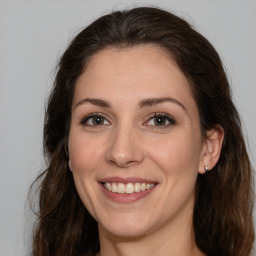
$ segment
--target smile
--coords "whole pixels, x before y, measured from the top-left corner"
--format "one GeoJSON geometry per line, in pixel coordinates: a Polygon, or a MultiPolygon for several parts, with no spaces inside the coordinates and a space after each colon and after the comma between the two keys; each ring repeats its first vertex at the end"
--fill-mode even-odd
{"type": "Polygon", "coordinates": [[[109,191],[114,192],[112,193],[127,194],[138,193],[142,191],[148,190],[154,187],[157,184],[147,183],[128,183],[126,184],[122,183],[118,183],[112,182],[114,183],[107,182],[102,184],[104,188],[105,188],[109,191]]]}
{"type": "Polygon", "coordinates": [[[113,201],[120,203],[131,203],[141,199],[147,196],[153,192],[157,186],[158,182],[151,180],[144,179],[132,177],[120,178],[122,177],[109,177],[99,180],[98,182],[100,185],[102,189],[103,194],[108,198],[113,201]]]}

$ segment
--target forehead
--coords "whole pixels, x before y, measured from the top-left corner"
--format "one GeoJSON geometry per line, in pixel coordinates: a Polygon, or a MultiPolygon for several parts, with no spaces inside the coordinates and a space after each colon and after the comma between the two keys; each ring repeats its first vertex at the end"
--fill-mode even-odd
{"type": "Polygon", "coordinates": [[[89,62],[85,70],[79,78],[76,85],[74,101],[78,100],[82,97],[106,97],[110,100],[114,100],[116,96],[126,101],[129,97],[135,98],[138,97],[161,97],[171,96],[175,96],[183,100],[188,97],[193,98],[188,81],[171,56],[171,55],[159,47],[152,45],[143,45],[134,47],[120,48],[109,48],[102,50],[94,55],[89,62]]]}

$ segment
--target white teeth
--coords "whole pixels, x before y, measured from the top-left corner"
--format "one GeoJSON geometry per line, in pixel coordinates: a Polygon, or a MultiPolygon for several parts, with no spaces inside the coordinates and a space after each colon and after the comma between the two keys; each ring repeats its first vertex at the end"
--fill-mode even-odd
{"type": "Polygon", "coordinates": [[[107,190],[111,191],[111,184],[110,183],[106,183],[105,186],[107,190]]]}
{"type": "Polygon", "coordinates": [[[121,183],[118,183],[117,188],[117,192],[120,193],[125,193],[126,189],[125,188],[125,184],[121,183]]]}
{"type": "Polygon", "coordinates": [[[130,193],[128,194],[133,193],[134,193],[134,185],[132,183],[128,183],[126,186],[126,193],[130,193]]]}
{"type": "Polygon", "coordinates": [[[112,183],[106,182],[108,183],[103,183],[103,186],[109,191],[116,193],[125,194],[125,193],[130,194],[134,193],[135,191],[136,193],[147,190],[154,187],[155,185],[156,184],[144,183],[134,183],[136,184],[130,183],[125,184],[123,183],[112,183]]]}
{"type": "Polygon", "coordinates": [[[146,187],[146,189],[149,189],[153,187],[155,185],[153,184],[147,184],[146,187]]]}
{"type": "Polygon", "coordinates": [[[117,187],[118,186],[114,183],[112,183],[112,187],[110,183],[111,189],[110,191],[115,192],[115,193],[118,192],[117,187]]]}
{"type": "Polygon", "coordinates": [[[140,192],[141,191],[141,187],[140,183],[136,183],[135,186],[135,192],[140,192]]]}
{"type": "Polygon", "coordinates": [[[145,191],[146,187],[146,185],[147,184],[143,183],[141,185],[141,190],[144,191],[145,191]]]}

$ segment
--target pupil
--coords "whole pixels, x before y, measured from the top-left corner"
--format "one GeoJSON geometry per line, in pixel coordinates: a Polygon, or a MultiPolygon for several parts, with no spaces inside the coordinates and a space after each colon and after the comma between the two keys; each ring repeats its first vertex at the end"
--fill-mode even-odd
{"type": "Polygon", "coordinates": [[[103,124],[103,118],[101,117],[97,117],[93,118],[93,123],[94,125],[98,125],[103,124]]]}
{"type": "Polygon", "coordinates": [[[165,117],[156,117],[155,120],[155,125],[164,125],[166,121],[165,117]]]}

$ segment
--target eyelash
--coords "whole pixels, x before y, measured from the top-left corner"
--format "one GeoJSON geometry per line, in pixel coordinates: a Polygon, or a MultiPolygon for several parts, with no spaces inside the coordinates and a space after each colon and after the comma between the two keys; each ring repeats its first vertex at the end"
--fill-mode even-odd
{"type": "MultiPolygon", "coordinates": [[[[142,124],[148,126],[153,127],[156,129],[161,129],[166,128],[172,125],[174,125],[176,124],[176,120],[172,117],[169,115],[165,113],[154,113],[147,121],[142,124]],[[150,124],[151,125],[147,125],[146,123],[149,123],[151,120],[156,120],[156,118],[160,118],[164,120],[164,122],[169,122],[169,124],[165,124],[161,125],[162,124],[157,125],[154,121],[154,125],[150,124]]],[[[92,113],[88,115],[84,117],[83,117],[80,123],[83,126],[89,126],[94,127],[106,125],[110,124],[110,123],[106,118],[105,116],[99,113],[92,113]],[[91,118],[91,120],[94,118],[98,118],[102,119],[103,122],[107,121],[109,123],[107,124],[88,124],[88,122],[91,118]]]]}
{"type": "Polygon", "coordinates": [[[163,118],[164,120],[169,122],[169,124],[160,125],[156,125],[155,122],[154,123],[155,125],[148,125],[155,128],[160,128],[160,129],[168,127],[172,125],[175,125],[176,124],[176,120],[172,117],[169,115],[165,113],[154,113],[153,116],[152,116],[145,122],[147,123],[151,120],[156,120],[156,118],[163,118]]]}
{"type": "MultiPolygon", "coordinates": [[[[105,123],[106,120],[109,124],[110,123],[106,118],[106,117],[99,113],[92,113],[88,115],[87,115],[84,117],[82,119],[80,123],[81,125],[86,126],[101,126],[100,124],[96,125],[86,123],[91,119],[96,118],[102,118],[105,123]]],[[[101,124],[104,125],[106,124],[101,124]]]]}

